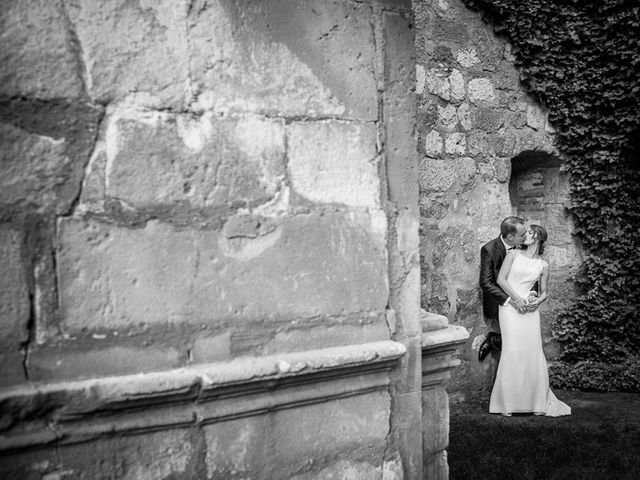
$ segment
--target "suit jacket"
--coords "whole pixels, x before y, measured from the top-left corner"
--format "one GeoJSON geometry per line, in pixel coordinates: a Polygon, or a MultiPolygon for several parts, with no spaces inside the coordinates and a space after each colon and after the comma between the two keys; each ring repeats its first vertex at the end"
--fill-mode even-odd
{"type": "Polygon", "coordinates": [[[479,283],[483,294],[483,311],[486,318],[492,320],[497,320],[499,306],[507,300],[508,296],[497,284],[497,279],[500,268],[506,255],[506,250],[502,241],[499,237],[485,244],[481,249],[481,262],[479,283]]]}

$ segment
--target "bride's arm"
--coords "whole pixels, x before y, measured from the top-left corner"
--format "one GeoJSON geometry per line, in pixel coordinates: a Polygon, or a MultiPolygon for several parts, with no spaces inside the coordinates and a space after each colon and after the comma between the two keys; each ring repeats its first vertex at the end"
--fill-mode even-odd
{"type": "Polygon", "coordinates": [[[519,311],[525,306],[525,299],[520,296],[510,285],[507,281],[507,278],[512,266],[515,256],[512,254],[507,254],[500,269],[497,280],[498,285],[509,295],[510,300],[519,311]]]}
{"type": "Polygon", "coordinates": [[[548,286],[549,270],[548,265],[545,265],[542,271],[541,276],[539,280],[539,287],[540,291],[538,297],[534,301],[530,302],[527,308],[531,311],[535,310],[538,306],[548,298],[548,286]]]}

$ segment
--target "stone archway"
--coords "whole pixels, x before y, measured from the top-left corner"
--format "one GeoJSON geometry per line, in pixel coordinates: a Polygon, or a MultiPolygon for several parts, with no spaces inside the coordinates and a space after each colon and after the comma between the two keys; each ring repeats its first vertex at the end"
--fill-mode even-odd
{"type": "Polygon", "coordinates": [[[573,224],[566,207],[569,201],[569,177],[561,168],[562,160],[555,154],[534,150],[525,150],[511,160],[511,178],[509,184],[509,193],[513,214],[525,218],[528,224],[539,224],[547,230],[549,236],[544,255],[550,266],[549,301],[541,307],[543,344],[547,358],[551,361],[559,355],[558,346],[551,333],[551,322],[558,312],[573,295],[572,269],[579,263],[578,253],[572,236],[573,224]]]}

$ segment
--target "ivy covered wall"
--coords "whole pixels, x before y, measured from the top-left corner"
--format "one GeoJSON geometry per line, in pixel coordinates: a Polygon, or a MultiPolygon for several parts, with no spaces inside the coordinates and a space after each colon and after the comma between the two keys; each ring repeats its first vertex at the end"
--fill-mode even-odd
{"type": "Polygon", "coordinates": [[[582,292],[555,321],[554,332],[563,347],[562,360],[551,371],[555,385],[588,389],[640,391],[640,325],[638,315],[640,308],[640,170],[638,156],[640,149],[640,4],[632,0],[532,0],[521,2],[502,0],[463,0],[468,8],[481,12],[499,36],[506,36],[511,43],[516,66],[520,69],[522,86],[535,98],[549,109],[549,120],[557,130],[558,148],[566,160],[564,166],[571,178],[571,211],[575,224],[575,232],[584,252],[584,264],[576,280],[582,292]]]}

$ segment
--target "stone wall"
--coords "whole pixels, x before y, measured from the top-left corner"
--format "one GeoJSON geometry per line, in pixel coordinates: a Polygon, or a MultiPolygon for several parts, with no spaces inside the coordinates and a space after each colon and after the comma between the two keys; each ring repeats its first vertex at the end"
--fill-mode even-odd
{"type": "Polygon", "coordinates": [[[483,319],[478,282],[481,245],[499,235],[499,224],[504,217],[514,214],[523,215],[530,222],[538,221],[550,231],[547,258],[551,265],[551,301],[543,310],[543,334],[549,359],[558,353],[549,328],[553,314],[573,288],[569,278],[578,257],[571,235],[571,225],[564,208],[568,200],[567,178],[559,171],[560,157],[554,145],[554,130],[547,120],[547,112],[523,91],[510,45],[481,20],[481,13],[471,12],[458,0],[414,1],[416,20],[418,128],[420,165],[420,248],[422,271],[422,307],[429,311],[446,315],[449,319],[466,327],[471,334],[462,356],[462,366],[456,370],[451,388],[462,393],[491,385],[491,362],[478,363],[477,351],[487,329],[483,319]],[[539,207],[535,215],[527,208],[528,180],[543,173],[544,183],[537,186],[539,207]],[[512,167],[517,163],[519,175],[512,175],[512,167]],[[555,161],[553,168],[546,164],[549,158],[555,161]]]}
{"type": "Polygon", "coordinates": [[[0,284],[2,474],[3,478],[419,478],[422,467],[421,397],[417,165],[415,159],[415,62],[411,7],[406,1],[293,1],[164,0],[157,2],[66,0],[10,0],[0,10],[0,242],[4,269],[0,284]]]}

